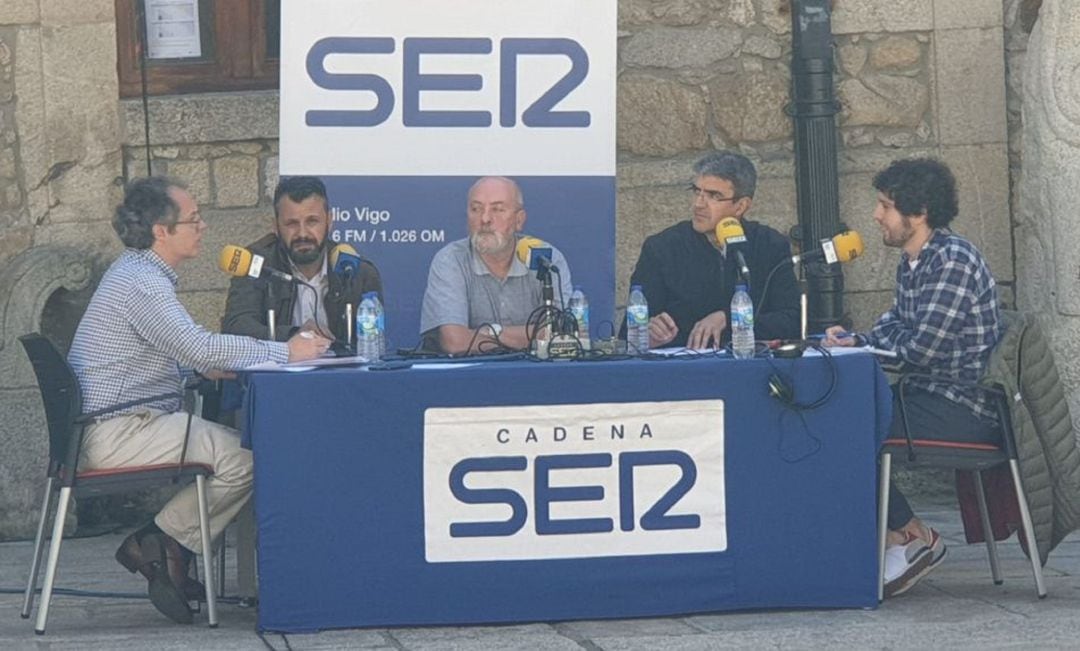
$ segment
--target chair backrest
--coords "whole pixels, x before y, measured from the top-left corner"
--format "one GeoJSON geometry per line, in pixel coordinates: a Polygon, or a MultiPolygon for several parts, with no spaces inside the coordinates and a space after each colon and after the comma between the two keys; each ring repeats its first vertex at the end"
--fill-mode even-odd
{"type": "Polygon", "coordinates": [[[49,437],[50,474],[55,474],[60,468],[74,463],[74,459],[67,458],[72,448],[71,443],[76,433],[76,420],[82,413],[82,404],[80,386],[72,369],[64,357],[50,340],[37,333],[19,336],[19,340],[25,350],[35,372],[47,420],[49,437]]]}

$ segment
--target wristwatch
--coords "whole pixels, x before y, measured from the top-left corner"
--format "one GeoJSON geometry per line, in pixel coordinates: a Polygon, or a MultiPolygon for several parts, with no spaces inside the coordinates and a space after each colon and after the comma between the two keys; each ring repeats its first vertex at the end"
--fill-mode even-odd
{"type": "Polygon", "coordinates": [[[490,329],[493,337],[498,338],[501,333],[503,329],[502,325],[498,323],[491,324],[487,324],[490,329]]]}

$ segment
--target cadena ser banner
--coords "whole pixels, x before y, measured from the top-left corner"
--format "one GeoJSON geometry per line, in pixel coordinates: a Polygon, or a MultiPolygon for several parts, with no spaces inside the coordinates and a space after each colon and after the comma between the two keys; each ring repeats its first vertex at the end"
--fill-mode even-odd
{"type": "Polygon", "coordinates": [[[425,558],[430,563],[534,560],[720,552],[727,550],[725,507],[724,402],[720,400],[465,408],[428,408],[425,413],[423,451],[425,558]]]}
{"type": "Polygon", "coordinates": [[[555,244],[566,256],[574,283],[582,286],[590,301],[594,336],[605,335],[613,312],[615,188],[616,2],[600,0],[284,0],[282,11],[280,123],[282,176],[315,175],[326,181],[334,223],[333,241],[350,243],[383,272],[390,345],[411,347],[418,341],[420,308],[430,260],[439,247],[466,236],[466,191],[479,176],[511,176],[522,188],[527,216],[525,232],[555,244]]]}

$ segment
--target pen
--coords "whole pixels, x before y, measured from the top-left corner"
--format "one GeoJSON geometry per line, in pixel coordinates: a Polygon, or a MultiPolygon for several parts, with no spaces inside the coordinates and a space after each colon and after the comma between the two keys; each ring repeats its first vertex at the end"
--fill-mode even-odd
{"type": "MultiPolygon", "coordinates": [[[[834,334],[835,338],[840,339],[852,338],[856,334],[849,332],[844,331],[834,334]]],[[[825,333],[809,335],[809,338],[820,339],[824,339],[827,335],[825,333]]]]}

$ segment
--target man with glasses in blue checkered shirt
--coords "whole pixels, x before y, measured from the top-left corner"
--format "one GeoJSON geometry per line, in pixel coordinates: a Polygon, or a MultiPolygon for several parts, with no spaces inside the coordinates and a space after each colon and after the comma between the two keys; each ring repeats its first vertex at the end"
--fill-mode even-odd
{"type": "MultiPolygon", "coordinates": [[[[958,212],[955,178],[946,165],[933,159],[897,160],[875,176],[873,183],[878,193],[874,217],[881,227],[884,245],[901,249],[894,303],[877,321],[869,333],[850,336],[839,326],[828,327],[824,344],[834,346],[870,345],[895,352],[905,369],[942,377],[942,382],[920,380],[904,391],[907,420],[913,435],[930,431],[937,437],[965,443],[997,443],[996,414],[986,395],[948,383],[952,380],[977,382],[1003,332],[995,283],[984,258],[970,241],[952,232],[949,227],[958,212]]],[[[944,559],[947,550],[940,534],[916,517],[904,496],[891,485],[887,518],[888,535],[885,563],[885,596],[904,593],[944,559]]],[[[898,395],[894,388],[890,438],[905,437],[898,395]]]]}
{"type": "MultiPolygon", "coordinates": [[[[123,203],[116,210],[112,224],[126,248],[104,275],[78,327],[68,357],[81,386],[85,413],[163,394],[179,395],[187,377],[196,372],[212,379],[257,363],[308,360],[322,355],[331,342],[308,332],[281,343],[213,333],[196,324],[177,298],[177,267],[198,255],[207,224],[201,219],[197,204],[182,182],[153,177],[136,180],[127,187],[123,203]]],[[[252,453],[240,447],[237,431],[193,416],[182,413],[180,397],[170,397],[114,412],[85,428],[79,467],[93,469],[177,463],[186,444],[185,461],[212,465],[215,474],[206,481],[211,537],[215,539],[251,496],[252,453]]],[[[191,484],[177,493],[149,524],[127,538],[116,553],[116,559],[130,571],[140,571],[149,578],[151,601],[163,614],[178,622],[191,622],[189,601],[202,597],[203,587],[188,576],[192,553],[201,548],[195,487],[191,484]],[[165,565],[168,579],[159,569],[165,565]]]]}

